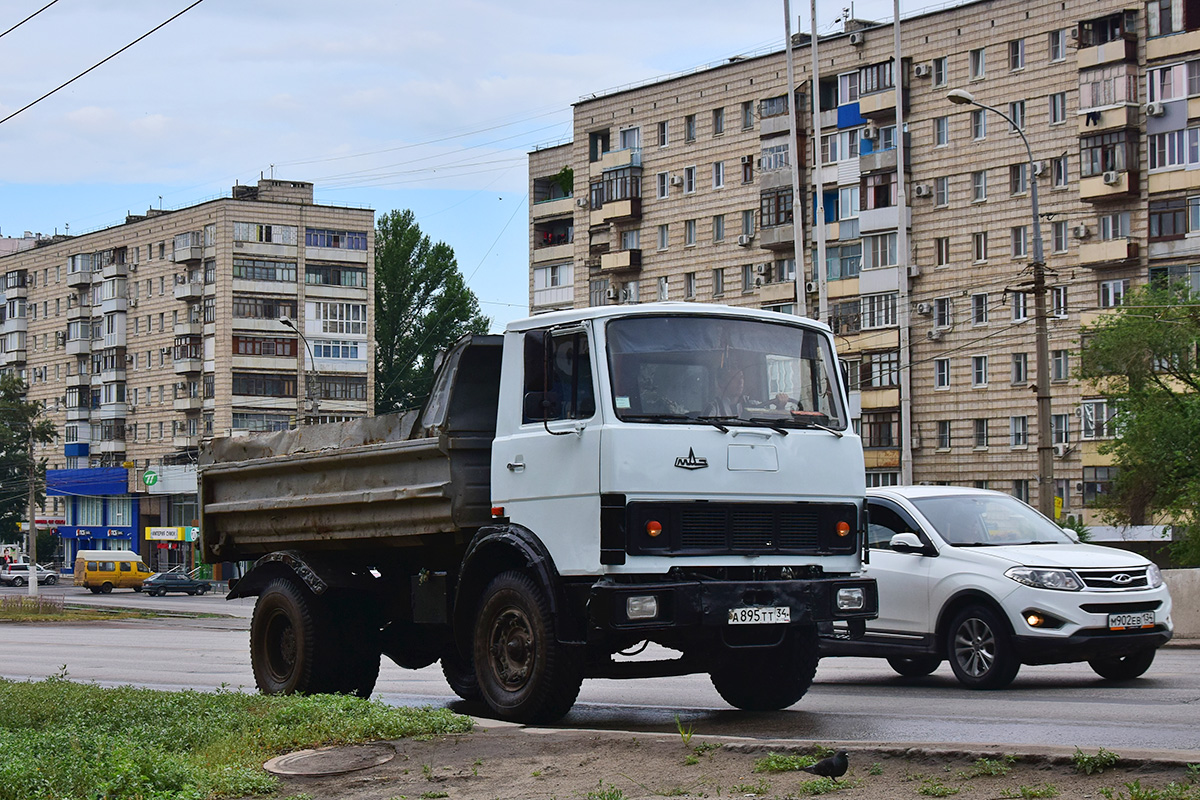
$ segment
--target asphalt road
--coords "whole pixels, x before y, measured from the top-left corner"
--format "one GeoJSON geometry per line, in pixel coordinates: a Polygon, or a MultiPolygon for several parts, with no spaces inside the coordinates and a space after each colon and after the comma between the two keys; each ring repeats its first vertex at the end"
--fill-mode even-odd
{"type": "MultiPolygon", "coordinates": [[[[728,707],[703,675],[626,681],[586,680],[577,705],[560,724],[564,727],[675,731],[675,717],[704,735],[735,735],[842,742],[1075,745],[1085,748],[1189,750],[1188,760],[1200,761],[1200,649],[1167,647],[1144,678],[1120,686],[1102,681],[1085,665],[1025,666],[1011,688],[996,693],[962,690],[945,664],[929,678],[909,679],[897,677],[883,661],[854,658],[822,660],[814,687],[798,704],[783,712],[750,714],[728,707]]],[[[70,678],[110,685],[129,684],[168,689],[254,688],[248,654],[248,629],[252,600],[225,601],[220,596],[151,598],[126,592],[96,597],[71,587],[46,587],[44,591],[96,604],[226,614],[223,618],[138,620],[72,624],[0,626],[0,676],[13,679],[40,678],[65,670],[70,678]]],[[[446,705],[464,713],[486,716],[486,708],[461,702],[448,689],[437,666],[415,671],[401,670],[385,658],[375,695],[389,703],[446,705]]]]}

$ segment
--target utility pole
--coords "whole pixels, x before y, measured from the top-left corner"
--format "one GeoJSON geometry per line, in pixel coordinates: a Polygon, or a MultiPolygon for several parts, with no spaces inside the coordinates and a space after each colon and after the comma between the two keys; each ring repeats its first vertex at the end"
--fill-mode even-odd
{"type": "Polygon", "coordinates": [[[34,421],[37,416],[36,412],[29,420],[28,444],[29,467],[28,474],[28,546],[29,570],[28,593],[30,597],[37,597],[38,591],[37,553],[36,502],[36,483],[37,465],[34,449],[34,421]]]}

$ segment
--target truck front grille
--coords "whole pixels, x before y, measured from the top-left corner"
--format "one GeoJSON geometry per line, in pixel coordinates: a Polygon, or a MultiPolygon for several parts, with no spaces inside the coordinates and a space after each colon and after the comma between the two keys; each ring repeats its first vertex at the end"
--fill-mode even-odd
{"type": "Polygon", "coordinates": [[[839,554],[855,552],[859,546],[859,520],[857,506],[844,504],[719,503],[696,502],[692,503],[632,503],[627,508],[627,551],[632,554],[689,555],[727,554],[839,554]],[[646,535],[646,524],[652,521],[662,526],[662,533],[656,537],[646,535]],[[839,520],[849,524],[850,535],[838,537],[835,529],[839,520]]]}

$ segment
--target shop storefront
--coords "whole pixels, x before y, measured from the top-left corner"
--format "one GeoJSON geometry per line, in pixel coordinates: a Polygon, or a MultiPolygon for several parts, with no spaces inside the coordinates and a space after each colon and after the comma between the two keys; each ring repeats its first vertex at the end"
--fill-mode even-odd
{"type": "Polygon", "coordinates": [[[130,550],[141,553],[138,532],[138,505],[128,488],[128,471],[124,468],[91,468],[68,470],[47,470],[47,495],[62,497],[65,505],[64,522],[57,527],[64,573],[72,573],[76,551],[81,550],[130,550]]]}

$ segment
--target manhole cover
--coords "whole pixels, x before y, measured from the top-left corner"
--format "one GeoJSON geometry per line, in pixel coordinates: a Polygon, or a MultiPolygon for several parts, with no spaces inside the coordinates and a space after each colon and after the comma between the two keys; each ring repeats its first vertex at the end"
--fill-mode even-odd
{"type": "Polygon", "coordinates": [[[366,769],[384,764],[392,760],[395,755],[394,745],[385,742],[359,745],[343,746],[304,750],[286,754],[272,759],[265,763],[264,767],[268,772],[279,775],[319,777],[347,773],[366,769]]]}

